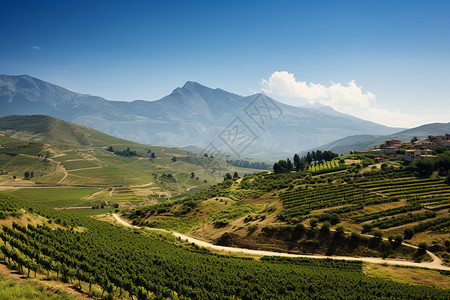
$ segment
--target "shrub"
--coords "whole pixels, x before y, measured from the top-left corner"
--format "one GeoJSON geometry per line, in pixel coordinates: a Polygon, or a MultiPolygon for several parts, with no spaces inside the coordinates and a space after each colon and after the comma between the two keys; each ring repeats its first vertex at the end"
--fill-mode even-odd
{"type": "Polygon", "coordinates": [[[331,225],[330,222],[326,221],[322,224],[321,230],[321,234],[326,235],[328,235],[329,234],[331,225]]]}
{"type": "Polygon", "coordinates": [[[380,230],[375,230],[373,234],[374,238],[381,239],[383,235],[383,232],[380,230]]]}
{"type": "Polygon", "coordinates": [[[311,227],[314,228],[316,227],[318,223],[318,219],[314,218],[309,221],[311,222],[309,222],[311,227]]]}
{"type": "Polygon", "coordinates": [[[410,227],[409,227],[405,229],[404,232],[405,239],[411,239],[413,237],[414,233],[414,229],[410,227]]]}
{"type": "Polygon", "coordinates": [[[394,239],[395,244],[398,246],[400,246],[402,244],[403,240],[402,236],[400,235],[396,235],[394,239]]]}
{"type": "Polygon", "coordinates": [[[420,244],[419,242],[418,249],[418,253],[421,254],[425,254],[427,249],[427,244],[425,242],[421,242],[420,244]]]}

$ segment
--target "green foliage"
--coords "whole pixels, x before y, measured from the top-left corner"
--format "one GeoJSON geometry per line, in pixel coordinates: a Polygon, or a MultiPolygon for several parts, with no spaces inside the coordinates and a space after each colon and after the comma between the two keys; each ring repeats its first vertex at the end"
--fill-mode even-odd
{"type": "Polygon", "coordinates": [[[435,169],[436,164],[436,160],[433,158],[423,158],[414,161],[414,165],[420,177],[430,177],[432,173],[435,169]]]}
{"type": "MultiPolygon", "coordinates": [[[[63,219],[70,224],[82,226],[87,229],[81,233],[73,230],[63,229],[54,230],[44,225],[26,227],[15,224],[11,227],[4,226],[0,234],[0,238],[6,243],[1,249],[8,260],[25,268],[37,268],[58,272],[58,277],[74,282],[81,282],[97,284],[111,297],[125,291],[141,299],[152,298],[229,299],[272,299],[313,298],[336,299],[343,296],[357,298],[450,298],[450,292],[441,289],[403,284],[378,278],[368,277],[362,272],[362,263],[346,261],[265,257],[261,261],[217,255],[195,247],[180,247],[166,241],[164,236],[142,234],[137,230],[129,230],[89,218],[73,217],[66,213],[34,206],[34,210],[55,219],[63,219]]],[[[0,203],[26,209],[33,205],[17,199],[4,198],[0,203]]],[[[311,240],[310,245],[317,244],[318,241],[311,240]]]]}
{"type": "Polygon", "coordinates": [[[227,160],[227,164],[228,163],[233,166],[245,168],[255,169],[266,170],[270,170],[271,168],[272,167],[268,164],[264,162],[254,162],[243,160],[227,160]]]}

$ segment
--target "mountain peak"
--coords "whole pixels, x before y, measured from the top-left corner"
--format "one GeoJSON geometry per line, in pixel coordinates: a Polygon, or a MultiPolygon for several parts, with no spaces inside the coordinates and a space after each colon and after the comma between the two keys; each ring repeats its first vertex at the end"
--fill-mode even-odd
{"type": "Polygon", "coordinates": [[[188,81],[184,84],[183,88],[196,88],[200,87],[202,88],[206,88],[206,86],[204,86],[197,82],[192,81],[188,81]]]}

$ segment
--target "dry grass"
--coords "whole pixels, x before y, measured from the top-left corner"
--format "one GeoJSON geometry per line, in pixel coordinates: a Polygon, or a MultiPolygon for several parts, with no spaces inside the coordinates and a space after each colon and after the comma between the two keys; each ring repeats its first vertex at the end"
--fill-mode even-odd
{"type": "Polygon", "coordinates": [[[450,276],[441,274],[439,271],[435,270],[415,268],[386,265],[371,264],[367,263],[368,264],[364,264],[363,270],[365,274],[371,277],[378,277],[395,281],[403,283],[419,285],[425,285],[450,289],[450,276]]]}

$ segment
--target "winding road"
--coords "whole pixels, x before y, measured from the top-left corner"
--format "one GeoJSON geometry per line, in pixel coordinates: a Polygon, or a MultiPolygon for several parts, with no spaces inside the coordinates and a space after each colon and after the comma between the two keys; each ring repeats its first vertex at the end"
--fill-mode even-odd
{"type": "MultiPolygon", "coordinates": [[[[442,265],[442,261],[435,255],[428,251],[427,252],[432,258],[433,262],[423,262],[419,263],[398,259],[385,259],[377,257],[362,257],[340,256],[312,255],[295,254],[260,250],[255,250],[243,248],[230,247],[220,246],[196,239],[180,233],[156,228],[152,228],[150,229],[161,231],[168,232],[190,243],[193,243],[202,247],[224,252],[233,253],[241,253],[262,256],[298,257],[301,258],[309,258],[326,259],[324,258],[353,261],[361,261],[378,264],[386,264],[404,266],[409,266],[433,269],[450,271],[450,267],[442,265]]],[[[130,228],[142,228],[139,226],[135,226],[130,224],[121,218],[116,214],[112,214],[118,223],[130,228]]],[[[404,244],[406,246],[416,248],[415,246],[404,244]]]]}

